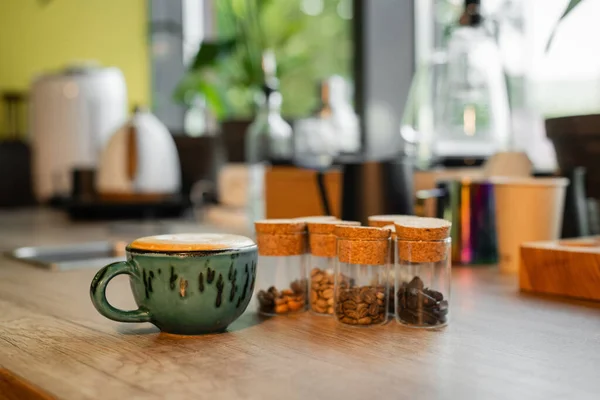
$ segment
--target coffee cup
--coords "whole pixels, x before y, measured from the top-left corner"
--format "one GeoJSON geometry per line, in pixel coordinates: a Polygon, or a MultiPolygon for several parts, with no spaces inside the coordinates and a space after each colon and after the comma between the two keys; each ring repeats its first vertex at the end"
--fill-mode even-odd
{"type": "Polygon", "coordinates": [[[223,331],[244,312],[251,299],[255,281],[257,257],[257,246],[251,239],[241,236],[225,234],[176,234],[145,237],[135,240],[126,247],[126,261],[115,262],[104,267],[93,278],[90,288],[92,303],[103,316],[119,322],[149,322],[155,325],[163,332],[189,335],[223,331]],[[123,273],[129,275],[131,287],[135,301],[139,308],[131,311],[119,310],[108,303],[106,296],[106,287],[112,278],[123,273]]]}
{"type": "Polygon", "coordinates": [[[507,177],[495,177],[491,179],[494,185],[494,191],[496,207],[496,220],[498,236],[499,267],[501,272],[510,273],[518,273],[520,264],[520,246],[525,242],[557,240],[560,236],[566,190],[569,180],[565,178],[529,178],[507,177]]]}

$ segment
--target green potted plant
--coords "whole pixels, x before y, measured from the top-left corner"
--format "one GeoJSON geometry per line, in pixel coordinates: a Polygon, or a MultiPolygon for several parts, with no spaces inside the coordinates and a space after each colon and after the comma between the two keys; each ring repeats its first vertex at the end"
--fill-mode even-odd
{"type": "Polygon", "coordinates": [[[207,108],[220,123],[224,142],[229,154],[229,161],[243,161],[243,136],[255,112],[255,96],[264,81],[261,60],[265,51],[273,51],[277,64],[277,74],[284,99],[282,113],[288,119],[305,115],[316,106],[317,99],[313,84],[321,78],[335,74],[348,77],[350,70],[351,45],[350,24],[343,19],[333,17],[339,4],[345,0],[335,0],[324,2],[324,10],[318,15],[309,15],[302,11],[300,0],[221,0],[215,2],[216,14],[217,38],[203,42],[175,92],[176,100],[189,105],[197,95],[203,98],[207,108]]]}

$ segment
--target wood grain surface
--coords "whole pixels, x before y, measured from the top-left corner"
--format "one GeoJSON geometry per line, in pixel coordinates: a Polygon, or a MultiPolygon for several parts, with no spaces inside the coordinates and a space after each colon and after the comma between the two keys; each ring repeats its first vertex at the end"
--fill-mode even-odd
{"type": "Polygon", "coordinates": [[[0,400],[35,400],[39,399],[46,400],[55,400],[55,397],[48,395],[48,394],[7,370],[3,368],[0,368],[0,400]]]}
{"type": "MultiPolygon", "coordinates": [[[[194,337],[180,337],[160,333],[150,324],[121,324],[104,319],[92,308],[88,292],[94,270],[52,272],[0,258],[0,366],[58,399],[300,399],[598,399],[600,392],[600,308],[596,303],[560,300],[520,293],[516,276],[500,275],[494,267],[454,269],[450,325],[438,332],[405,328],[393,322],[381,327],[359,328],[337,324],[333,319],[309,314],[261,319],[250,309],[224,333],[194,337]]],[[[72,225],[57,216],[15,216],[0,213],[0,245],[44,241],[42,236],[52,233],[52,240],[71,240],[78,231],[80,240],[102,234],[102,226],[72,225]],[[55,225],[47,226],[49,218],[55,225]]],[[[108,298],[116,306],[134,308],[127,279],[118,276],[109,286],[108,298]]]]}
{"type": "Polygon", "coordinates": [[[526,291],[600,301],[600,238],[579,238],[575,239],[556,241],[525,243],[521,248],[521,259],[519,273],[519,284],[521,289],[526,291]]]}

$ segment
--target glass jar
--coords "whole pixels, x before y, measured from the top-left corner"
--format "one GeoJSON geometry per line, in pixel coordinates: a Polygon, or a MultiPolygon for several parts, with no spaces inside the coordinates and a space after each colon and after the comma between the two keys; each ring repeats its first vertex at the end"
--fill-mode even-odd
{"type": "MultiPolygon", "coordinates": [[[[388,282],[388,316],[393,319],[395,315],[395,267],[394,269],[395,261],[395,253],[391,248],[390,252],[390,256],[388,262],[389,267],[388,282]]],[[[395,225],[393,224],[383,226],[384,229],[389,229],[391,236],[391,243],[395,243],[396,241],[395,225]]]]}
{"type": "MultiPolygon", "coordinates": [[[[391,230],[391,241],[395,241],[395,229],[394,222],[420,218],[412,215],[390,214],[391,215],[374,215],[368,217],[368,225],[372,227],[379,227],[391,230]]],[[[388,315],[393,318],[395,314],[395,274],[394,265],[395,261],[394,256],[394,252],[390,250],[388,284],[388,293],[389,297],[388,302],[388,315]]]]}
{"type": "Polygon", "coordinates": [[[396,222],[395,269],[395,313],[397,321],[405,326],[425,328],[436,328],[445,326],[449,319],[449,304],[451,284],[451,246],[450,231],[451,223],[442,219],[428,218],[423,218],[419,220],[396,222]]]}
{"type": "Polygon", "coordinates": [[[307,285],[305,264],[306,252],[306,223],[299,221],[284,219],[255,221],[256,236],[258,248],[257,289],[258,309],[259,313],[269,316],[287,314],[306,311],[306,301],[307,285]]]}
{"type": "Polygon", "coordinates": [[[310,300],[309,305],[312,312],[319,315],[333,315],[334,307],[334,274],[337,251],[337,244],[334,232],[336,225],[345,225],[358,226],[361,222],[332,220],[327,221],[321,220],[322,221],[309,222],[307,226],[309,237],[309,242],[310,254],[309,258],[310,280],[310,300]]]}
{"type": "Polygon", "coordinates": [[[373,227],[345,226],[338,226],[334,229],[337,240],[337,260],[335,272],[334,295],[334,307],[336,319],[341,323],[358,326],[369,326],[383,324],[387,321],[388,283],[390,239],[390,231],[386,229],[373,227]]]}

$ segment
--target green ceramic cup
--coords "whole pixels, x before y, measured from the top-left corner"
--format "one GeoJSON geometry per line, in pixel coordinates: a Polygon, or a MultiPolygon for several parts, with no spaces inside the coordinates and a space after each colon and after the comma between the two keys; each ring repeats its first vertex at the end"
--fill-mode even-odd
{"type": "Polygon", "coordinates": [[[244,312],[252,296],[256,275],[257,247],[252,240],[242,236],[214,234],[184,234],[155,236],[138,239],[127,246],[127,261],[118,262],[105,266],[95,276],[90,287],[91,300],[96,309],[104,316],[112,320],[123,322],[151,322],[164,332],[190,335],[223,331],[244,312]],[[106,287],[112,278],[122,274],[129,274],[131,287],[138,309],[131,311],[120,310],[110,305],[106,298],[106,287]]]}

